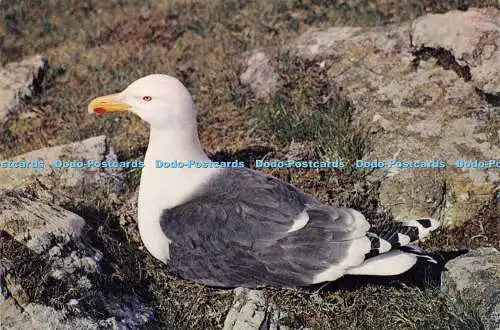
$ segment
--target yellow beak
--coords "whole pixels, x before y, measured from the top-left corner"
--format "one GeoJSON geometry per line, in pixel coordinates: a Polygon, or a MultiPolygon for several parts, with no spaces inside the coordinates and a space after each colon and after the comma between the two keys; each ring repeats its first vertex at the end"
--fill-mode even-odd
{"type": "Polygon", "coordinates": [[[120,93],[115,93],[117,94],[112,94],[104,96],[98,97],[93,100],[89,103],[88,110],[89,113],[96,113],[100,114],[108,112],[125,111],[131,109],[130,105],[124,102],[120,93]]]}

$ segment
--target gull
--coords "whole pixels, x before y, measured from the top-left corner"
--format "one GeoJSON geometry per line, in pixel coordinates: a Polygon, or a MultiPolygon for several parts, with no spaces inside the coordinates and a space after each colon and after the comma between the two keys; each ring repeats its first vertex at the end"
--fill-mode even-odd
{"type": "Polygon", "coordinates": [[[387,276],[400,274],[407,271],[422,257],[431,262],[436,262],[420,250],[402,247],[429,235],[440,223],[430,217],[393,223],[382,230],[373,230],[361,212],[350,208],[326,205],[295,187],[277,178],[249,168],[217,167],[205,153],[199,139],[194,101],[188,89],[176,78],[161,74],[152,74],[136,80],[121,92],[95,98],[88,106],[89,112],[101,114],[111,112],[131,111],[150,125],[150,135],[140,182],[138,204],[138,224],[141,240],[152,256],[167,264],[181,278],[216,287],[294,287],[334,281],[345,275],[366,275],[387,276]],[[155,167],[158,160],[182,164],[212,164],[205,167],[197,166],[155,167]]]}

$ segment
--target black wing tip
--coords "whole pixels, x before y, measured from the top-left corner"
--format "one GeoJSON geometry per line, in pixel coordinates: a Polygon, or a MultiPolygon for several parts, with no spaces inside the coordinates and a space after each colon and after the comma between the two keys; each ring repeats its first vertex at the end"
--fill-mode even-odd
{"type": "Polygon", "coordinates": [[[432,225],[432,223],[430,219],[425,219],[425,218],[423,219],[418,219],[414,221],[416,221],[420,224],[425,228],[426,228],[426,229],[431,227],[432,225]]]}

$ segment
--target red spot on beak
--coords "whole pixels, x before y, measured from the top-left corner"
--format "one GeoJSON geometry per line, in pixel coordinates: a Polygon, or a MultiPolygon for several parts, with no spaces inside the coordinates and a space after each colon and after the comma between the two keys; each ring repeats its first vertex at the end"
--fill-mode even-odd
{"type": "Polygon", "coordinates": [[[94,112],[98,114],[102,114],[106,112],[106,109],[99,107],[97,108],[96,109],[95,107],[94,112]]]}

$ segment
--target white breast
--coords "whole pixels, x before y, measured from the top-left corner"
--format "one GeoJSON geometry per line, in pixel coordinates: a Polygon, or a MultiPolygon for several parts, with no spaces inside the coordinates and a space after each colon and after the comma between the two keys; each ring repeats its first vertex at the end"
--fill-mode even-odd
{"type": "Polygon", "coordinates": [[[145,165],[142,171],[139,194],[138,209],[138,225],[141,238],[148,251],[156,258],[160,260],[165,261],[169,259],[169,243],[168,234],[163,233],[160,223],[162,212],[166,209],[174,207],[188,200],[204,182],[217,172],[217,169],[178,169],[154,168],[153,162],[147,162],[146,156],[145,165]]]}

